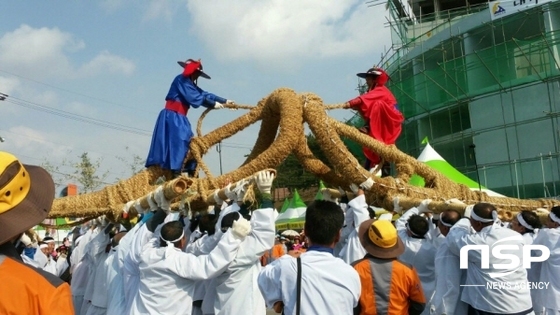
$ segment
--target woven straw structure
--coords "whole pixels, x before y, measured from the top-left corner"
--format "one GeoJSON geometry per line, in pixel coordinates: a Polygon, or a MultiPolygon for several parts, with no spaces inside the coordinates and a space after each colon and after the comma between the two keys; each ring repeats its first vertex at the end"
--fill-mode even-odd
{"type": "MultiPolygon", "coordinates": [[[[393,210],[393,200],[398,197],[400,206],[405,209],[419,205],[422,200],[431,199],[430,209],[437,213],[447,209],[453,209],[463,212],[464,206],[444,203],[449,199],[455,198],[467,204],[486,202],[494,204],[501,212],[502,217],[508,218],[518,211],[540,208],[549,209],[553,206],[560,205],[560,201],[550,199],[526,200],[511,198],[490,197],[485,192],[473,191],[463,185],[454,183],[438,172],[397,149],[394,145],[386,145],[327,115],[327,110],[349,107],[345,104],[324,105],[321,98],[311,93],[298,94],[288,88],[279,88],[258,102],[257,106],[235,105],[225,105],[233,109],[250,109],[247,113],[205,135],[201,133],[202,120],[211,110],[202,113],[197,125],[197,135],[192,139],[189,152],[185,160],[193,159],[198,162],[197,177],[186,179],[187,185],[166,195],[176,208],[182,199],[192,211],[205,211],[212,202],[213,193],[227,185],[249,177],[261,170],[276,168],[292,152],[305,169],[332,186],[348,187],[351,183],[359,184],[371,177],[375,184],[365,193],[369,203],[389,210],[393,210]],[[211,147],[259,121],[261,125],[253,150],[240,167],[227,174],[214,177],[202,159],[211,147]],[[397,176],[380,178],[374,176],[360,165],[343,144],[341,137],[349,138],[379,154],[382,160],[396,164],[397,176]],[[330,162],[331,168],[314,156],[306,143],[304,123],[307,123],[330,162]],[[426,187],[417,187],[407,184],[413,173],[425,178],[426,187]]],[[[156,167],[150,167],[137,175],[93,193],[56,199],[49,217],[75,217],[90,218],[105,214],[113,219],[118,218],[128,201],[144,198],[157,187],[154,183],[161,176],[171,181],[171,174],[156,167]]]]}

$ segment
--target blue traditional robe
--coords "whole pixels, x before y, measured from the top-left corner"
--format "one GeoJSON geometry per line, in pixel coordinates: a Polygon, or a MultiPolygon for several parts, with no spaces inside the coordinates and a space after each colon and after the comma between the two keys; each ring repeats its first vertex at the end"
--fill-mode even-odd
{"type": "MultiPolygon", "coordinates": [[[[226,99],[205,91],[198,87],[190,78],[180,74],[173,81],[166,97],[166,108],[162,109],[155,124],[150,150],[146,162],[146,167],[157,165],[164,169],[168,169],[177,172],[183,171],[183,162],[188,152],[191,139],[194,135],[191,129],[191,125],[186,116],[189,108],[197,108],[201,106],[208,108],[213,108],[216,102],[225,103],[226,99]],[[182,108],[176,108],[182,106],[182,108]]],[[[196,167],[196,163],[190,163],[186,167],[185,171],[192,171],[196,167]]]]}

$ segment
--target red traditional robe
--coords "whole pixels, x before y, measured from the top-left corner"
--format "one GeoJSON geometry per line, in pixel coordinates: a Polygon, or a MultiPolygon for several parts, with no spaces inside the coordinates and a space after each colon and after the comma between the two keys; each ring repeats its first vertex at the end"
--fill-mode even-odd
{"type": "MultiPolygon", "coordinates": [[[[384,72],[376,78],[376,83],[374,88],[366,93],[350,101],[350,106],[361,114],[366,123],[365,127],[369,127],[369,135],[377,140],[387,144],[394,144],[401,133],[404,117],[397,107],[397,101],[389,89],[384,85],[388,79],[388,75],[384,72]]],[[[376,153],[369,149],[364,147],[363,150],[365,156],[371,162],[370,167],[380,163],[380,158],[376,153]]]]}

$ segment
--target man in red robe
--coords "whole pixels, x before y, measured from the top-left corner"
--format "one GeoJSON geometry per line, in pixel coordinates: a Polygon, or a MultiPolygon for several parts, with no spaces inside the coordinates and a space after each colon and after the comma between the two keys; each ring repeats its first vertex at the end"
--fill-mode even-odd
{"type": "MultiPolygon", "coordinates": [[[[389,78],[386,72],[379,68],[374,67],[363,73],[358,73],[357,76],[366,80],[368,91],[362,95],[349,101],[350,108],[357,110],[365,120],[365,125],[361,130],[377,140],[389,145],[395,143],[401,132],[404,119],[402,113],[398,110],[396,98],[385,85],[389,78]]],[[[363,150],[366,160],[365,169],[374,169],[382,161],[376,153],[369,149],[364,147],[363,150]]],[[[388,175],[387,171],[384,167],[384,175],[388,175]]]]}

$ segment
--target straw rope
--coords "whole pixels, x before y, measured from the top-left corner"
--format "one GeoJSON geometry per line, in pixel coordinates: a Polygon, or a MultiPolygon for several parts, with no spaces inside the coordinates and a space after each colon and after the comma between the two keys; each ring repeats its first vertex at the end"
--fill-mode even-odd
{"type": "MultiPolygon", "coordinates": [[[[192,138],[189,152],[184,160],[195,159],[198,164],[195,178],[189,178],[188,187],[169,197],[174,201],[172,207],[178,207],[177,198],[182,197],[191,211],[205,211],[213,202],[213,192],[219,189],[220,198],[225,197],[222,190],[228,184],[249,178],[261,170],[276,168],[292,152],[305,169],[333,187],[347,187],[351,184],[359,184],[371,178],[375,184],[365,193],[369,203],[389,210],[393,210],[393,199],[399,198],[401,207],[406,209],[418,205],[425,199],[432,199],[430,206],[437,213],[452,207],[461,212],[465,206],[447,205],[444,200],[456,198],[468,205],[483,201],[491,203],[498,207],[504,218],[511,217],[518,211],[540,208],[549,209],[553,206],[560,205],[560,201],[551,199],[525,200],[510,198],[491,197],[484,193],[453,182],[427,165],[400,151],[393,145],[386,145],[352,127],[329,117],[325,111],[333,109],[348,108],[348,103],[324,105],[321,98],[311,93],[298,94],[288,88],[279,88],[258,102],[257,106],[231,105],[224,106],[233,109],[246,109],[250,111],[230,122],[204,135],[201,131],[202,121],[212,110],[206,110],[201,116],[197,124],[196,136],[192,138]],[[240,167],[226,174],[214,177],[203,160],[204,155],[215,145],[259,121],[261,125],[252,151],[240,167]],[[398,176],[378,178],[363,168],[342,142],[341,137],[350,139],[378,154],[383,161],[394,163],[398,176]],[[304,124],[307,123],[328,160],[329,166],[313,155],[306,142],[304,124]],[[407,184],[414,173],[424,178],[426,187],[417,187],[407,184]],[[204,172],[205,177],[198,176],[200,171],[204,172]]],[[[105,214],[112,220],[119,217],[125,204],[129,201],[144,198],[157,187],[153,183],[162,175],[168,182],[173,174],[156,167],[151,167],[133,177],[93,193],[56,199],[48,217],[93,217],[105,214]]]]}

